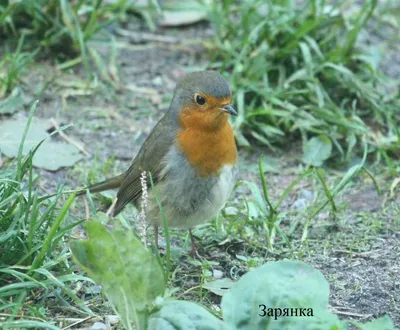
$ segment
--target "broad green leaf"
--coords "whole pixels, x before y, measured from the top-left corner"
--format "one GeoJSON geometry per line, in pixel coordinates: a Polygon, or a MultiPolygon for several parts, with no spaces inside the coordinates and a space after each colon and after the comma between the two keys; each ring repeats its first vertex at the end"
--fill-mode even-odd
{"type": "Polygon", "coordinates": [[[148,330],[226,330],[231,329],[224,326],[224,323],[204,308],[196,303],[184,301],[176,301],[172,300],[170,301],[166,301],[161,307],[159,311],[150,316],[148,330]]]}
{"type": "Polygon", "coordinates": [[[132,329],[132,323],[136,325],[137,329],[143,330],[152,304],[157,296],[163,295],[165,288],[165,282],[163,270],[157,259],[134,235],[131,231],[120,228],[110,232],[97,220],[95,219],[88,222],[86,226],[87,233],[89,238],[83,241],[74,241],[71,245],[72,252],[77,262],[97,283],[101,284],[108,298],[119,314],[122,322],[127,329],[132,329]]]}
{"type": "MultiPolygon", "coordinates": [[[[33,166],[52,171],[58,170],[63,167],[68,167],[73,165],[81,159],[82,157],[78,149],[74,146],[66,143],[51,140],[47,131],[50,127],[45,121],[34,118],[29,128],[23,150],[23,155],[25,155],[39,144],[42,140],[46,139],[33,157],[33,166]]],[[[19,119],[7,120],[0,124],[0,151],[8,157],[13,158],[17,156],[19,147],[26,125],[26,118],[17,118],[19,119]]]]}
{"type": "Polygon", "coordinates": [[[326,160],[331,156],[332,150],[332,142],[327,136],[323,135],[319,135],[310,139],[305,145],[304,148],[303,162],[306,164],[316,166],[321,166],[325,160],[326,160]]]}
{"type": "Polygon", "coordinates": [[[18,110],[22,109],[25,102],[24,99],[24,94],[21,88],[17,87],[16,87],[6,99],[0,100],[0,114],[12,114],[18,110]]]}
{"type": "Polygon", "coordinates": [[[172,0],[168,0],[163,2],[162,11],[162,17],[160,23],[161,26],[178,26],[192,24],[207,18],[207,8],[203,2],[195,0],[180,1],[172,0]]]}
{"type": "Polygon", "coordinates": [[[327,329],[345,329],[336,316],[327,311],[329,292],[329,284],[320,272],[307,264],[301,262],[284,260],[285,261],[271,262],[246,274],[223,296],[221,305],[225,322],[229,329],[254,330],[266,330],[327,329]],[[261,312],[259,305],[264,305],[268,308],[294,308],[313,309],[313,316],[281,316],[276,319],[270,316],[260,316],[261,312]]]}
{"type": "Polygon", "coordinates": [[[224,279],[220,279],[208,282],[204,284],[203,284],[202,288],[210,291],[217,295],[222,296],[229,291],[232,286],[233,286],[235,282],[228,278],[222,278],[224,279]]]}
{"type": "MultiPolygon", "coordinates": [[[[26,126],[27,120],[26,118],[18,118],[20,119],[8,120],[5,121],[0,124],[0,149],[6,156],[11,157],[16,157],[18,150],[22,137],[23,132],[26,126]]],[[[33,118],[30,126],[24,143],[23,154],[26,155],[29,151],[35,147],[44,139],[48,136],[47,132],[48,126],[43,122],[35,118],[33,118]]]]}
{"type": "Polygon", "coordinates": [[[70,167],[82,159],[82,155],[80,154],[78,149],[74,146],[63,142],[54,142],[47,139],[40,148],[35,155],[33,159],[33,165],[39,168],[45,169],[51,171],[55,171],[61,168],[66,167],[70,167]]]}
{"type": "Polygon", "coordinates": [[[386,315],[385,316],[363,324],[364,323],[356,322],[352,322],[352,324],[356,326],[358,329],[365,330],[395,330],[395,328],[392,320],[386,315]]]}

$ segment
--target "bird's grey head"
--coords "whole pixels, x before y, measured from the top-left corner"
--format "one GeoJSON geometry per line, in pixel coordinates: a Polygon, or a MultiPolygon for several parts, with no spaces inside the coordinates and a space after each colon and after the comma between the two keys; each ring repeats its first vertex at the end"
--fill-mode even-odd
{"type": "Polygon", "coordinates": [[[236,116],[237,114],[234,108],[230,105],[231,101],[231,91],[228,83],[224,77],[215,71],[196,71],[188,74],[177,84],[169,113],[173,115],[176,119],[180,111],[190,109],[193,111],[198,111],[205,112],[217,110],[236,116]]]}
{"type": "Polygon", "coordinates": [[[198,71],[187,74],[177,85],[177,89],[182,89],[193,94],[196,93],[200,93],[211,96],[216,99],[223,99],[231,97],[231,91],[228,83],[224,77],[215,71],[205,70],[207,71],[198,71]]]}
{"type": "Polygon", "coordinates": [[[230,103],[231,91],[228,83],[224,77],[215,71],[205,70],[207,71],[198,71],[187,74],[177,85],[175,91],[175,97],[179,99],[177,100],[181,106],[192,105],[201,105],[202,99],[203,99],[207,102],[215,102],[230,103]]]}

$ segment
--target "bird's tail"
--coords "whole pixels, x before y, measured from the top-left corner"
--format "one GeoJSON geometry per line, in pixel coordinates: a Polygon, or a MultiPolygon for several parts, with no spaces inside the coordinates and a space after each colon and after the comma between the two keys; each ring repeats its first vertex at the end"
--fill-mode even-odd
{"type": "Polygon", "coordinates": [[[120,187],[122,182],[123,176],[124,178],[125,173],[122,174],[117,176],[95,184],[88,186],[77,193],[77,195],[81,195],[86,193],[87,189],[89,192],[94,193],[101,192],[107,190],[116,189],[120,187]]]}

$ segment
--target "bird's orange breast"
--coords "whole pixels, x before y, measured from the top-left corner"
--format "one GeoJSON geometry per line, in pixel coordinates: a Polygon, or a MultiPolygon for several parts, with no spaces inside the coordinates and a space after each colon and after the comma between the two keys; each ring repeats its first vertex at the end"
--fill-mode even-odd
{"type": "Polygon", "coordinates": [[[177,141],[179,146],[187,158],[190,164],[196,168],[201,176],[205,177],[218,174],[223,167],[227,165],[234,165],[237,160],[237,149],[232,128],[227,119],[228,115],[217,109],[206,112],[192,111],[189,108],[188,111],[182,111],[179,116],[180,130],[178,133],[177,141]]]}

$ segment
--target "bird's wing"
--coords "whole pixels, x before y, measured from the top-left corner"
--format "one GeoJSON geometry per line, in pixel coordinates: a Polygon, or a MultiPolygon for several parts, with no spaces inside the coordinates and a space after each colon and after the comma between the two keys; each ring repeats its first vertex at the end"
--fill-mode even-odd
{"type": "MultiPolygon", "coordinates": [[[[154,183],[158,183],[163,165],[162,160],[174,142],[176,135],[176,127],[168,115],[167,113],[157,124],[154,128],[151,133],[142,146],[138,154],[125,174],[117,195],[117,202],[115,208],[114,215],[116,215],[130,202],[136,201],[141,195],[142,190],[140,178],[143,171],[148,171],[151,173],[154,183]]],[[[150,186],[150,180],[146,183],[150,186]]]]}

